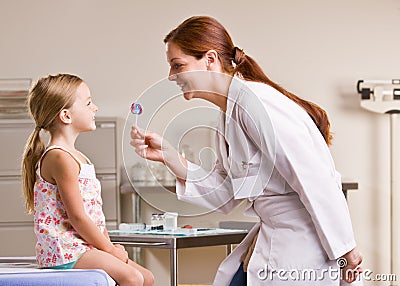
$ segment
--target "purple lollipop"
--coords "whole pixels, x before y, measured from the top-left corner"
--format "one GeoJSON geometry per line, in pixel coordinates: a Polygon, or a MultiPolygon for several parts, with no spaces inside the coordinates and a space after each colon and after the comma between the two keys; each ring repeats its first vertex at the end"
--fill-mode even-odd
{"type": "Polygon", "coordinates": [[[143,111],[143,110],[142,106],[138,103],[132,103],[130,110],[131,110],[132,114],[136,115],[140,115],[143,111]]]}

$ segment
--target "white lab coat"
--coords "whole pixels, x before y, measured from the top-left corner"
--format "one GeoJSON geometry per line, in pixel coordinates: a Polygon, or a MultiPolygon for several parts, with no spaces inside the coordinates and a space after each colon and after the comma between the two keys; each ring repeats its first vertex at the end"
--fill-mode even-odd
{"type": "Polygon", "coordinates": [[[220,286],[228,285],[240,264],[240,258],[248,249],[255,235],[259,233],[255,247],[248,266],[248,285],[339,285],[339,279],[330,279],[328,273],[322,274],[330,269],[338,275],[336,260],[356,246],[347,205],[342,192],[340,177],[336,171],[328,147],[319,131],[307,113],[295,103],[270,86],[261,83],[247,82],[234,77],[230,86],[226,113],[221,114],[216,141],[217,161],[213,172],[207,172],[189,161],[186,184],[177,183],[177,195],[179,199],[225,213],[229,212],[243,201],[247,200],[246,215],[259,217],[260,221],[249,233],[239,246],[221,263],[213,285],[220,286]],[[293,269],[312,271],[326,279],[317,278],[315,282],[297,277],[293,269]]]}

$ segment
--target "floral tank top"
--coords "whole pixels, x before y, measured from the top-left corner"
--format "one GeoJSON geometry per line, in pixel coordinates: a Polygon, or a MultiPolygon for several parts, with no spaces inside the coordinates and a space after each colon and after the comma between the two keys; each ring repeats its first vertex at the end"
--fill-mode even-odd
{"type": "MultiPolygon", "coordinates": [[[[37,172],[37,179],[34,186],[34,230],[37,237],[36,252],[37,261],[40,267],[52,267],[76,261],[85,252],[93,247],[85,242],[75,230],[70,223],[60,196],[57,186],[46,181],[41,177],[40,170],[40,163],[39,161],[37,172]]],[[[84,164],[75,156],[70,152],[61,146],[50,146],[45,151],[42,157],[50,150],[55,149],[61,149],[70,154],[80,164],[79,183],[80,191],[83,201],[85,212],[97,226],[102,233],[105,231],[105,218],[102,209],[101,188],[100,183],[96,177],[95,170],[89,159],[85,157],[89,164],[84,164]]]]}

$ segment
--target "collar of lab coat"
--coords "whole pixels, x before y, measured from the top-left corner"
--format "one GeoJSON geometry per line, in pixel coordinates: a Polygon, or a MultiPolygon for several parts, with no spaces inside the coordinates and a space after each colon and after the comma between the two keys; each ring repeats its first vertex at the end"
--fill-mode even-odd
{"type": "Polygon", "coordinates": [[[234,106],[245,84],[245,81],[241,79],[237,76],[233,76],[232,79],[229,89],[227,99],[227,106],[225,114],[226,114],[225,118],[225,127],[227,126],[231,118],[234,106]]]}

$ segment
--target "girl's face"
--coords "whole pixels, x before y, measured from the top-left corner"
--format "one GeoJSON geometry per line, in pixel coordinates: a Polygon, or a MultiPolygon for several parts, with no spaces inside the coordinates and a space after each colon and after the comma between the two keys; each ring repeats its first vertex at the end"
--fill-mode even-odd
{"type": "Polygon", "coordinates": [[[80,132],[91,131],[96,129],[95,120],[95,114],[98,110],[98,108],[93,102],[91,98],[90,90],[86,83],[82,82],[78,88],[75,95],[75,101],[70,109],[71,115],[71,120],[72,124],[76,130],[80,132]]]}
{"type": "Polygon", "coordinates": [[[206,57],[199,59],[189,55],[185,54],[177,45],[172,42],[168,42],[166,45],[167,60],[170,66],[169,76],[169,80],[174,81],[181,89],[184,94],[184,97],[189,100],[189,99],[197,97],[201,97],[201,93],[197,92],[200,90],[211,90],[206,88],[208,88],[210,83],[207,76],[208,66],[206,57]]]}

